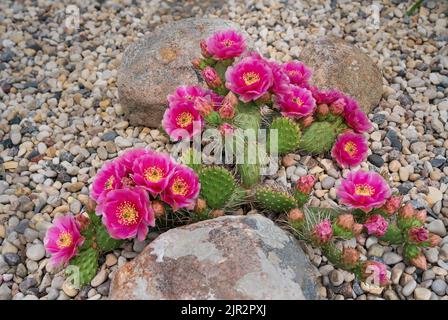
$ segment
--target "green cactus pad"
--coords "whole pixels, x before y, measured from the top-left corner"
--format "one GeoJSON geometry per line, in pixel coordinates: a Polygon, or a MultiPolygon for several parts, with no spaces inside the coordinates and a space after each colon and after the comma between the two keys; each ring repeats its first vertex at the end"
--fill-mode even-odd
{"type": "Polygon", "coordinates": [[[381,240],[389,243],[390,244],[399,244],[403,243],[403,238],[401,230],[398,227],[395,223],[389,223],[388,228],[386,232],[380,239],[381,240]]]}
{"type": "Polygon", "coordinates": [[[217,209],[222,208],[225,204],[231,197],[236,185],[236,182],[232,174],[226,169],[222,167],[208,167],[201,170],[199,177],[201,185],[201,195],[205,200],[207,204],[210,208],[217,209]]]}
{"type": "Polygon", "coordinates": [[[301,136],[301,132],[299,126],[290,119],[283,117],[278,118],[274,119],[270,127],[270,132],[267,138],[267,148],[271,148],[270,143],[270,139],[272,130],[277,130],[278,138],[277,143],[277,150],[279,154],[283,154],[293,152],[298,148],[300,141],[301,136]]]}
{"type": "Polygon", "coordinates": [[[276,213],[282,213],[287,212],[292,209],[297,207],[297,203],[295,199],[291,195],[286,192],[275,189],[271,187],[261,187],[256,190],[255,195],[255,200],[258,205],[262,208],[276,213]]]}
{"type": "Polygon", "coordinates": [[[403,249],[403,254],[406,259],[411,260],[418,256],[421,252],[420,248],[418,246],[411,244],[406,244],[403,249]]]}
{"type": "Polygon", "coordinates": [[[313,154],[321,154],[330,151],[339,133],[338,128],[332,124],[328,122],[313,122],[311,126],[305,129],[303,133],[302,138],[299,145],[299,149],[313,154]]]}
{"type": "Polygon", "coordinates": [[[78,255],[73,258],[70,264],[71,265],[79,268],[79,282],[80,286],[87,284],[93,279],[96,274],[98,267],[98,251],[91,247],[81,251],[78,255]]]}
{"type": "Polygon", "coordinates": [[[102,252],[106,252],[111,251],[118,248],[124,242],[121,240],[115,239],[110,237],[108,232],[104,225],[101,225],[97,227],[96,234],[96,242],[99,248],[102,252]]]}
{"type": "Polygon", "coordinates": [[[348,240],[353,238],[354,236],[352,231],[351,230],[347,230],[338,226],[339,225],[333,224],[332,227],[334,236],[348,240]]]}

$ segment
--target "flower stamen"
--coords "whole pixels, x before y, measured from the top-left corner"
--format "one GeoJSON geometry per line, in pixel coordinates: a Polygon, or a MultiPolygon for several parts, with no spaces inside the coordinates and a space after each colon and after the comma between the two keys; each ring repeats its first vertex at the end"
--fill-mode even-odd
{"type": "Polygon", "coordinates": [[[153,182],[158,182],[163,178],[164,174],[164,173],[162,169],[158,167],[153,166],[148,168],[144,170],[144,176],[148,181],[153,182]]]}
{"type": "Polygon", "coordinates": [[[172,188],[172,192],[177,195],[180,195],[185,196],[187,193],[189,189],[189,187],[188,185],[183,178],[175,178],[175,180],[171,188],[172,188]]]}
{"type": "Polygon", "coordinates": [[[374,195],[375,191],[375,190],[372,186],[365,184],[358,184],[356,185],[355,186],[355,193],[356,195],[365,196],[370,196],[374,195]]]}
{"type": "Polygon", "coordinates": [[[113,189],[113,184],[115,179],[114,176],[110,176],[107,180],[104,186],[104,189],[107,190],[113,189]]]}
{"type": "Polygon", "coordinates": [[[73,241],[73,237],[72,236],[69,232],[65,231],[60,233],[58,238],[56,242],[58,248],[63,249],[68,247],[72,245],[73,241]]]}
{"type": "Polygon", "coordinates": [[[243,73],[243,79],[245,84],[247,85],[251,85],[259,81],[260,80],[260,76],[258,73],[254,72],[245,72],[247,73],[243,73]]]}
{"type": "Polygon", "coordinates": [[[188,126],[192,123],[193,119],[193,117],[191,113],[187,112],[183,112],[176,117],[176,124],[182,128],[184,128],[188,126]]]}
{"type": "Polygon", "coordinates": [[[344,151],[346,152],[352,157],[357,154],[357,148],[356,144],[351,141],[350,141],[346,143],[344,147],[344,151]]]}
{"type": "Polygon", "coordinates": [[[128,201],[124,201],[118,206],[117,215],[118,221],[121,225],[125,225],[127,226],[136,224],[138,221],[139,214],[134,204],[128,201]]]}

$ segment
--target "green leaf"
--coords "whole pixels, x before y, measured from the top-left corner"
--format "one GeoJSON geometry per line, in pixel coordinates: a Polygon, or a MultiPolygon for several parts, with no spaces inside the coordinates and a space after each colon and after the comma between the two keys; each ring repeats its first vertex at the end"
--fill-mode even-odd
{"type": "Polygon", "coordinates": [[[101,225],[97,227],[96,232],[96,242],[98,246],[98,247],[103,253],[111,251],[120,247],[123,242],[123,240],[113,239],[115,238],[110,237],[110,236],[107,230],[104,225],[101,225]]]}
{"type": "Polygon", "coordinates": [[[407,16],[410,16],[414,14],[422,5],[424,1],[425,0],[419,0],[415,2],[409,9],[406,13],[407,16]]]}
{"type": "Polygon", "coordinates": [[[96,274],[98,267],[98,255],[99,257],[98,251],[92,248],[87,249],[82,251],[76,256],[71,260],[70,265],[76,268],[68,268],[69,274],[73,276],[73,272],[75,272],[75,276],[79,274],[79,285],[82,286],[89,283],[93,278],[96,274]]]}

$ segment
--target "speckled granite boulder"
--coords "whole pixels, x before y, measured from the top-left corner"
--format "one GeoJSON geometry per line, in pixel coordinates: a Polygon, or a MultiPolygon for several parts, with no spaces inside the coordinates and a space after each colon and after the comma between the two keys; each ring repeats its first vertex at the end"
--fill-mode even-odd
{"type": "Polygon", "coordinates": [[[271,220],[260,215],[251,215],[247,216],[226,216],[170,230],[160,236],[145,248],[143,252],[132,261],[121,267],[116,273],[112,282],[110,295],[110,299],[319,299],[319,286],[317,282],[317,271],[310,263],[306,255],[293,237],[274,224],[271,220]]]}
{"type": "Polygon", "coordinates": [[[337,37],[328,36],[319,38],[307,44],[301,52],[299,59],[313,69],[313,83],[322,89],[337,89],[351,96],[357,100],[364,111],[368,113],[377,106],[382,96],[382,73],[369,57],[358,48],[337,37]]]}
{"type": "MultiPolygon", "coordinates": [[[[193,85],[202,84],[202,79],[192,67],[191,61],[200,55],[199,41],[219,30],[223,30],[231,28],[239,29],[238,25],[226,20],[218,19],[202,19],[190,18],[167,24],[129,46],[124,52],[121,64],[117,76],[119,98],[130,124],[151,127],[159,127],[167,104],[167,95],[180,85],[193,85]]],[[[253,46],[250,37],[246,34],[248,47],[253,46]]]]}

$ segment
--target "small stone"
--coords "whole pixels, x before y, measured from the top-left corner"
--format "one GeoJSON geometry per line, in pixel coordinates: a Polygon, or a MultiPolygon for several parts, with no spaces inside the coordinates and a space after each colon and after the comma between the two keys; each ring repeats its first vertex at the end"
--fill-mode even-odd
{"type": "Polygon", "coordinates": [[[2,255],[6,263],[10,266],[17,266],[20,262],[20,258],[18,254],[14,253],[6,253],[2,255]]]}
{"type": "Polygon", "coordinates": [[[113,265],[117,264],[118,259],[117,258],[114,254],[110,253],[111,254],[107,254],[105,264],[106,262],[106,266],[108,267],[115,266],[113,265]]]}
{"type": "Polygon", "coordinates": [[[26,251],[26,256],[30,259],[34,261],[40,261],[45,255],[45,249],[43,245],[41,244],[34,244],[30,246],[29,246],[26,251]]]}
{"type": "Polygon", "coordinates": [[[415,290],[417,285],[416,281],[412,279],[411,281],[410,281],[403,287],[402,292],[403,296],[407,297],[411,295],[414,291],[415,290]]]}
{"type": "Polygon", "coordinates": [[[329,277],[330,281],[333,286],[337,286],[341,285],[344,281],[344,277],[342,273],[338,270],[334,270],[330,272],[329,277]]]}
{"type": "Polygon", "coordinates": [[[428,231],[429,231],[443,237],[447,234],[446,229],[443,222],[440,220],[433,220],[427,227],[428,231]]]}
{"type": "Polygon", "coordinates": [[[437,248],[434,247],[432,248],[427,249],[424,253],[428,261],[428,262],[432,263],[436,263],[438,261],[438,257],[439,253],[437,248]]]}
{"type": "Polygon", "coordinates": [[[431,292],[430,290],[425,288],[419,288],[421,287],[417,288],[416,288],[414,292],[414,298],[417,300],[430,300],[431,296],[431,292]]]}
{"type": "Polygon", "coordinates": [[[37,285],[37,282],[35,278],[33,277],[27,277],[20,283],[19,288],[21,292],[25,293],[29,288],[34,287],[37,285]]]}
{"type": "Polygon", "coordinates": [[[438,189],[431,186],[429,186],[428,189],[429,191],[427,197],[426,195],[426,200],[430,206],[431,207],[436,203],[439,201],[441,201],[443,198],[443,193],[438,189]]]}
{"type": "Polygon", "coordinates": [[[373,244],[373,246],[372,244],[368,250],[368,255],[371,256],[378,257],[382,257],[384,253],[384,247],[378,244],[373,244]]]}
{"type": "Polygon", "coordinates": [[[123,148],[131,147],[132,146],[132,142],[120,136],[119,136],[115,138],[115,143],[118,147],[123,148]]]}
{"type": "Polygon", "coordinates": [[[416,142],[412,144],[411,143],[410,149],[413,153],[418,154],[426,150],[426,143],[424,142],[418,141],[420,142],[416,142]]]}
{"type": "Polygon", "coordinates": [[[12,296],[12,292],[10,288],[8,287],[6,283],[5,283],[1,285],[0,286],[0,300],[11,300],[12,296]]]}
{"type": "Polygon", "coordinates": [[[119,135],[114,131],[109,131],[105,133],[101,136],[101,139],[104,141],[114,141],[114,139],[119,135]]]}
{"type": "MultiPolygon", "coordinates": [[[[282,165],[285,167],[290,167],[297,163],[295,159],[294,159],[293,155],[288,154],[284,156],[283,155],[282,161],[282,165]]],[[[295,171],[295,168],[294,169],[295,171]]]]}
{"type": "Polygon", "coordinates": [[[336,181],[336,179],[330,176],[327,176],[322,180],[321,185],[323,189],[327,190],[331,189],[334,185],[336,181]]]}
{"type": "Polygon", "coordinates": [[[396,264],[404,259],[399,255],[393,252],[386,252],[383,257],[384,263],[388,265],[392,265],[396,264]]]}
{"type": "Polygon", "coordinates": [[[400,279],[403,273],[405,268],[405,264],[400,262],[393,267],[391,271],[391,280],[393,284],[399,284],[400,279]]]}
{"type": "Polygon", "coordinates": [[[82,182],[76,182],[68,185],[66,189],[70,192],[75,193],[79,191],[84,187],[84,183],[82,182]]]}
{"type": "Polygon", "coordinates": [[[440,279],[435,279],[437,280],[434,280],[431,286],[431,290],[437,294],[437,295],[441,296],[445,295],[447,287],[447,286],[446,282],[440,279]]]}
{"type": "Polygon", "coordinates": [[[78,291],[79,290],[75,289],[67,280],[63,282],[62,288],[63,292],[69,297],[75,297],[77,295],[78,291]]]}
{"type": "Polygon", "coordinates": [[[384,160],[380,155],[376,154],[372,154],[368,156],[368,161],[377,167],[381,167],[384,164],[384,160]]]}
{"type": "Polygon", "coordinates": [[[107,278],[107,271],[104,269],[103,269],[92,279],[91,284],[92,287],[97,287],[103,283],[107,278]]]}
{"type": "Polygon", "coordinates": [[[400,180],[404,182],[409,180],[409,177],[410,173],[408,169],[409,168],[404,167],[400,167],[399,170],[399,174],[400,180]]]}

